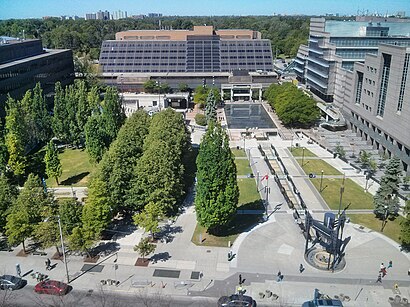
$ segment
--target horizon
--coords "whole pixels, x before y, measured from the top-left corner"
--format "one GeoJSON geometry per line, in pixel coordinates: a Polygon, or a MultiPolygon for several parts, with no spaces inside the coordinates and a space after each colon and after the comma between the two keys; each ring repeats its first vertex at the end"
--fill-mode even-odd
{"type": "Polygon", "coordinates": [[[142,1],[124,0],[119,0],[114,3],[107,0],[90,0],[85,3],[81,0],[72,0],[68,3],[61,0],[22,0],[18,1],[12,0],[0,0],[0,20],[17,19],[37,19],[45,17],[77,16],[82,17],[89,13],[94,13],[107,10],[111,14],[119,11],[126,12],[129,17],[133,15],[146,15],[150,13],[156,13],[171,17],[178,16],[182,17],[211,16],[231,16],[235,17],[248,16],[272,16],[276,15],[289,16],[323,16],[328,14],[341,16],[372,15],[377,14],[381,16],[394,15],[401,11],[410,14],[410,0],[394,0],[390,1],[376,0],[362,0],[359,7],[356,0],[346,0],[341,3],[337,1],[325,0],[314,0],[308,1],[294,0],[292,4],[267,0],[255,0],[251,2],[246,0],[225,0],[191,1],[189,7],[184,0],[175,0],[171,2],[166,2],[159,0],[152,0],[148,3],[142,1]]]}

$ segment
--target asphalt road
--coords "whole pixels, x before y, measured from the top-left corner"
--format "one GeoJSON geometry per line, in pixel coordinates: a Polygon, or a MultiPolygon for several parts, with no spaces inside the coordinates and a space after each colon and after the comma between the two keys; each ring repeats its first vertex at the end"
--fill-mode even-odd
{"type": "Polygon", "coordinates": [[[88,292],[74,289],[66,295],[61,297],[43,294],[36,294],[33,290],[32,286],[28,285],[22,289],[14,291],[10,291],[0,290],[0,307],[67,307],[125,307],[129,306],[146,307],[200,307],[216,306],[217,299],[213,298],[193,297],[182,297],[168,296],[159,294],[155,295],[149,295],[142,289],[135,289],[135,293],[128,293],[117,291],[107,291],[102,288],[96,291],[88,292]]]}

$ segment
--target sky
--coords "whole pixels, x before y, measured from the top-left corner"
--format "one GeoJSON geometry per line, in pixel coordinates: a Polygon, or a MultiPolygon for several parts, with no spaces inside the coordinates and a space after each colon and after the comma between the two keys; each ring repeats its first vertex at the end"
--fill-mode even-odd
{"type": "Polygon", "coordinates": [[[169,0],[46,0],[0,0],[0,20],[14,18],[40,18],[44,16],[54,16],[58,17],[63,15],[84,17],[86,13],[94,13],[99,10],[118,11],[127,11],[128,15],[134,15],[152,13],[161,13],[165,15],[193,16],[200,15],[208,16],[217,15],[270,15],[275,14],[292,15],[296,14],[315,15],[322,15],[329,13],[344,15],[356,15],[358,11],[363,12],[385,14],[394,14],[400,11],[405,11],[407,16],[410,16],[410,0],[294,0],[290,1],[282,0],[169,0]]]}

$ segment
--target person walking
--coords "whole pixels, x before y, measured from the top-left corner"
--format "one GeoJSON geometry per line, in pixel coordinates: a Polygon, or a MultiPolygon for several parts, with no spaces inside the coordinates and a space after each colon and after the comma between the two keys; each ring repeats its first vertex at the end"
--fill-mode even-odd
{"type": "Polygon", "coordinates": [[[376,284],[377,282],[382,283],[382,276],[379,272],[378,279],[377,277],[376,284]]]}
{"type": "Polygon", "coordinates": [[[45,262],[46,270],[50,270],[51,266],[51,262],[49,258],[47,258],[47,260],[45,262]]]}

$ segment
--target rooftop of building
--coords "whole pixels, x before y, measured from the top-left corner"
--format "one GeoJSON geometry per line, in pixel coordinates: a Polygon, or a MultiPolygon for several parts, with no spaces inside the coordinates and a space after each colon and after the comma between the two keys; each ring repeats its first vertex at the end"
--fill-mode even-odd
{"type": "Polygon", "coordinates": [[[395,22],[389,21],[385,22],[377,21],[379,22],[356,21],[349,20],[345,21],[333,20],[325,20],[325,32],[329,32],[331,37],[366,37],[366,27],[385,27],[389,28],[388,36],[401,36],[410,37],[410,22],[395,22]]]}
{"type": "Polygon", "coordinates": [[[196,26],[191,30],[185,30],[181,29],[177,30],[129,30],[116,33],[116,40],[187,40],[187,36],[210,36],[217,35],[224,39],[261,39],[261,34],[260,32],[247,29],[228,29],[214,30],[214,26],[208,26],[196,26]]]}

